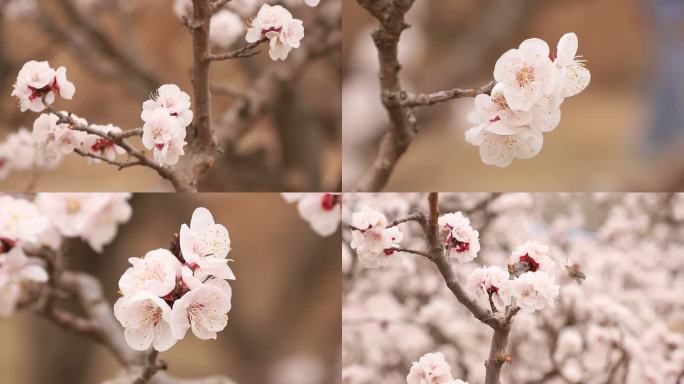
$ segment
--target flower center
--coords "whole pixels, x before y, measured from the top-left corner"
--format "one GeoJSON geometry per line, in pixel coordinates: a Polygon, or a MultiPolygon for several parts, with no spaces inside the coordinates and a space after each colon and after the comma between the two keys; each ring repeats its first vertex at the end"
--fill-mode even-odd
{"type": "Polygon", "coordinates": [[[534,67],[527,65],[522,68],[516,73],[516,80],[519,87],[525,87],[529,85],[534,82],[535,78],[534,67]]]}
{"type": "Polygon", "coordinates": [[[0,254],[9,252],[11,250],[16,246],[16,242],[13,240],[8,238],[0,237],[0,254]]]}

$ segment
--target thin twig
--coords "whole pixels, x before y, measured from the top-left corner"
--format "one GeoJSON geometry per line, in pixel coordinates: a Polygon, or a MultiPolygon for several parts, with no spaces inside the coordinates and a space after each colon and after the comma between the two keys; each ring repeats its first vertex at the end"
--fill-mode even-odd
{"type": "Polygon", "coordinates": [[[204,56],[205,60],[210,61],[218,61],[249,57],[257,55],[260,51],[255,49],[268,40],[265,38],[253,43],[248,43],[241,47],[231,51],[223,53],[208,53],[204,56]]]}
{"type": "Polygon", "coordinates": [[[489,94],[495,84],[493,81],[479,88],[467,89],[461,89],[457,88],[435,92],[428,94],[414,94],[406,92],[390,93],[385,94],[385,104],[393,104],[405,107],[431,106],[443,102],[449,101],[460,98],[472,98],[482,94],[489,94]]]}

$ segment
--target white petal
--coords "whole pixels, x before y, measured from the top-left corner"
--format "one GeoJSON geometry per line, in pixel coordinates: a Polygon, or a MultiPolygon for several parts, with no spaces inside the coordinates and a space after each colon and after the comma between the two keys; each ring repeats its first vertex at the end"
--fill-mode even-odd
{"type": "Polygon", "coordinates": [[[212,215],[208,209],[200,207],[193,212],[190,225],[190,229],[197,230],[207,226],[211,226],[215,223],[212,215]]]}
{"type": "Polygon", "coordinates": [[[557,53],[556,64],[559,66],[565,66],[571,64],[575,57],[577,53],[578,49],[578,39],[576,33],[567,33],[561,37],[557,46],[557,53]]]}
{"type": "Polygon", "coordinates": [[[532,38],[524,41],[520,44],[519,49],[524,56],[530,58],[541,58],[543,57],[548,58],[550,53],[550,49],[547,43],[543,40],[536,38],[532,38]]]}

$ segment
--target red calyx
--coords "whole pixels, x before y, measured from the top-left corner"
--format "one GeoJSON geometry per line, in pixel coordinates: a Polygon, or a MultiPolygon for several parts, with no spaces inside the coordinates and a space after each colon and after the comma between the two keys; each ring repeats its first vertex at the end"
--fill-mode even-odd
{"type": "Polygon", "coordinates": [[[163,150],[163,149],[165,146],[165,144],[161,143],[157,144],[155,144],[155,148],[159,150],[163,150]]]}
{"type": "Polygon", "coordinates": [[[331,193],[326,193],[322,196],[321,201],[321,205],[324,211],[330,211],[334,209],[334,208],[337,204],[337,197],[331,193]]]}
{"type": "Polygon", "coordinates": [[[387,248],[389,249],[384,249],[383,251],[386,256],[390,256],[396,251],[392,248],[387,248]]]}
{"type": "Polygon", "coordinates": [[[107,139],[101,138],[100,137],[91,147],[92,151],[96,152],[100,152],[114,145],[113,141],[107,139]]]}
{"type": "Polygon", "coordinates": [[[16,241],[13,240],[8,238],[0,237],[0,253],[6,253],[13,249],[16,245],[16,241]]]}
{"type": "Polygon", "coordinates": [[[525,254],[518,259],[522,263],[528,264],[530,268],[530,271],[534,272],[538,270],[539,270],[540,265],[531,257],[527,254],[525,254]]]}

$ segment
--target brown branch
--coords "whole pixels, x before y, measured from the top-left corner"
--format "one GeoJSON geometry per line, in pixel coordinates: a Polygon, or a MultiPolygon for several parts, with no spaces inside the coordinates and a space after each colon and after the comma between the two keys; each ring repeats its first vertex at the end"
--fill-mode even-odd
{"type": "Polygon", "coordinates": [[[442,275],[447,285],[459,302],[467,308],[477,319],[491,327],[494,333],[492,339],[489,358],[486,364],[486,375],[485,384],[499,384],[502,366],[509,358],[505,352],[509,333],[511,328],[513,316],[517,313],[518,308],[509,308],[505,317],[483,308],[464,291],[457,278],[445,253],[439,234],[438,220],[439,216],[439,193],[430,193],[428,196],[429,210],[428,222],[423,226],[427,237],[430,248],[428,258],[435,264],[442,275]]]}
{"type": "Polygon", "coordinates": [[[414,254],[419,255],[424,257],[429,258],[429,254],[427,252],[416,250],[404,248],[399,248],[395,247],[390,249],[397,252],[402,252],[414,254]]]}
{"type": "Polygon", "coordinates": [[[402,106],[386,103],[384,95],[402,91],[399,75],[401,66],[398,60],[398,45],[401,34],[408,26],[403,18],[413,4],[415,0],[394,0],[381,2],[369,0],[357,0],[357,2],[379,21],[380,25],[373,33],[373,39],[378,52],[380,68],[379,75],[382,99],[390,121],[390,130],[382,140],[375,160],[369,170],[358,183],[355,190],[360,192],[367,191],[379,191],[385,186],[396,164],[407,149],[415,134],[415,121],[410,110],[402,106]]]}
{"type": "Polygon", "coordinates": [[[76,148],[74,152],[84,157],[88,157],[102,161],[111,165],[117,166],[119,170],[134,166],[141,165],[143,164],[139,160],[133,161],[122,162],[110,159],[106,157],[91,153],[88,153],[76,148]]]}
{"type": "Polygon", "coordinates": [[[481,94],[490,94],[495,84],[493,81],[484,86],[472,89],[461,89],[457,88],[435,92],[428,94],[414,94],[406,92],[390,93],[385,93],[385,104],[392,104],[404,107],[408,107],[431,106],[443,102],[449,101],[460,98],[470,98],[475,97],[481,94]]]}
{"type": "Polygon", "coordinates": [[[262,44],[268,41],[266,38],[260,40],[253,43],[248,43],[241,47],[231,51],[223,53],[208,53],[204,56],[205,60],[210,61],[218,61],[249,57],[257,55],[260,51],[255,49],[259,47],[262,44]]]}
{"type": "Polygon", "coordinates": [[[132,384],[144,384],[148,383],[159,370],[167,368],[163,362],[157,362],[158,351],[151,349],[146,353],[145,360],[145,365],[141,374],[132,384]]]}
{"type": "Polygon", "coordinates": [[[140,163],[139,165],[153,169],[162,177],[171,182],[177,192],[184,192],[190,190],[190,186],[182,182],[178,175],[171,168],[159,164],[153,160],[148,158],[144,153],[134,148],[123,139],[126,137],[130,137],[142,131],[135,130],[125,131],[119,134],[107,133],[80,123],[73,119],[70,114],[59,111],[51,105],[44,102],[48,111],[58,117],[58,124],[68,124],[72,129],[89,133],[112,141],[117,145],[122,148],[131,156],[137,159],[140,163]]]}
{"type": "Polygon", "coordinates": [[[192,29],[194,63],[193,72],[193,87],[195,111],[194,132],[200,147],[211,149],[215,149],[215,143],[212,130],[211,121],[211,98],[209,76],[210,61],[209,56],[209,34],[212,12],[212,6],[210,0],[193,0],[193,12],[194,20],[197,24],[196,28],[192,29]]]}
{"type": "Polygon", "coordinates": [[[412,221],[415,221],[419,223],[424,224],[426,219],[425,215],[421,212],[416,212],[404,218],[395,220],[391,222],[386,226],[389,227],[387,228],[396,226],[400,224],[412,221]]]}

